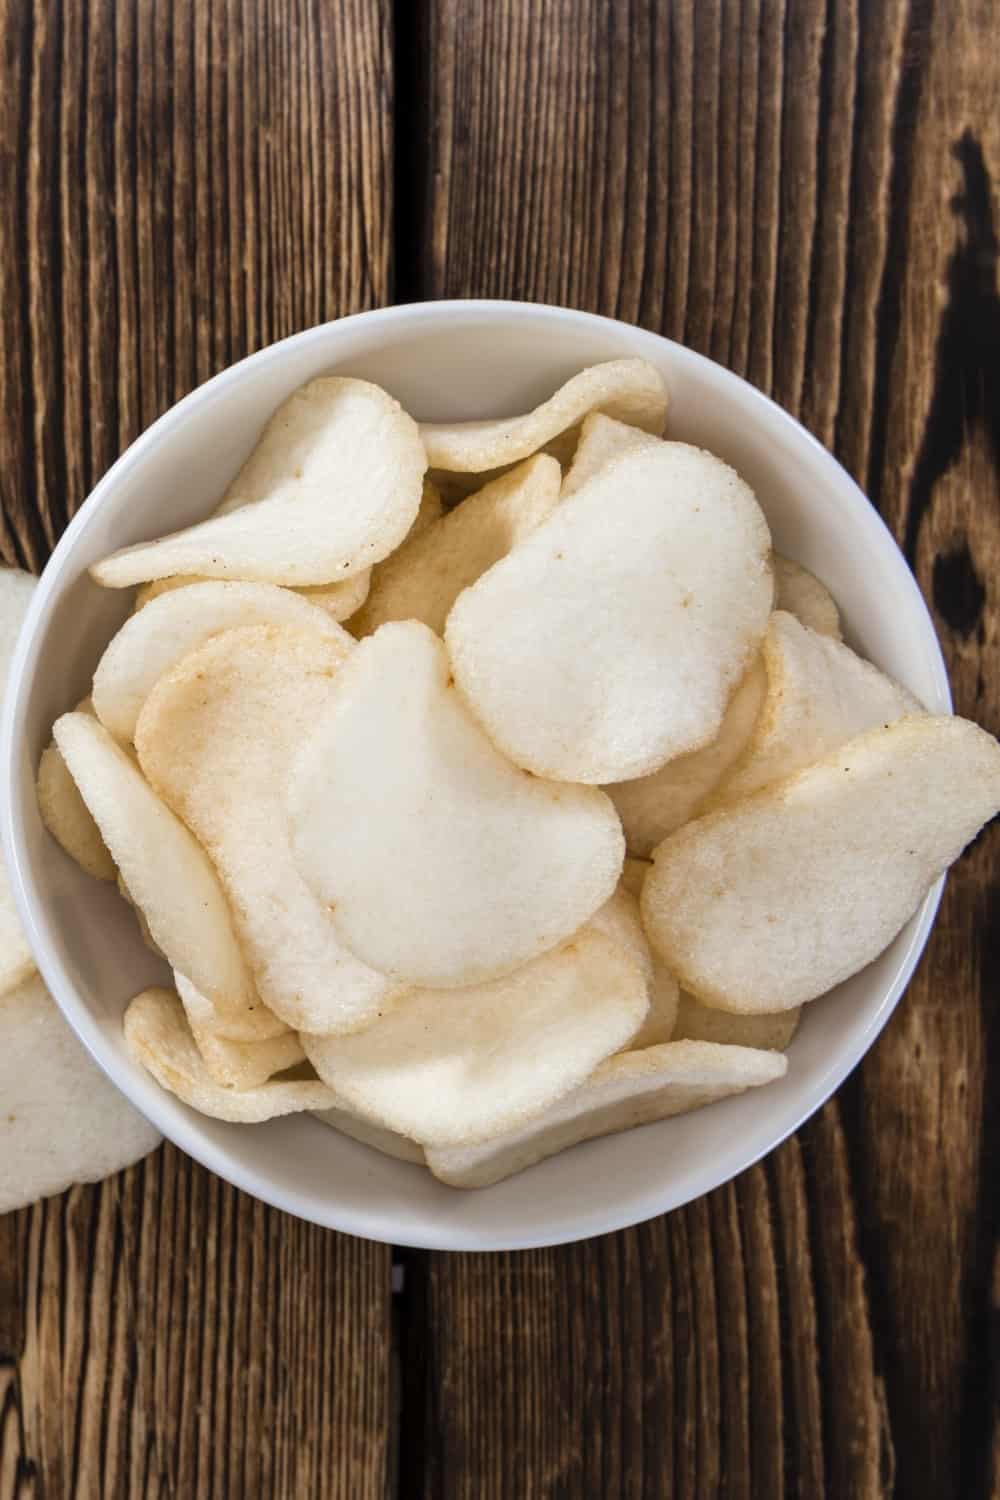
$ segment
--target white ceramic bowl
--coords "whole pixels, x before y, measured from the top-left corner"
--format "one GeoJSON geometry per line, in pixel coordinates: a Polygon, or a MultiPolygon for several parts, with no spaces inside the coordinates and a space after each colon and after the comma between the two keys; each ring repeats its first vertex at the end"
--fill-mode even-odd
{"type": "Polygon", "coordinates": [[[392,1243],[459,1249],[513,1248],[568,1241],[628,1225],[683,1204],[726,1181],[779,1143],[821,1104],[862,1057],[890,1016],[923,949],[941,893],[938,885],[891,947],[866,970],[808,1009],[790,1052],[784,1081],[679,1118],[578,1147],[492,1189],[475,1192],[450,1191],[419,1168],[382,1157],[304,1116],[256,1126],[229,1125],[200,1116],[166,1093],[125,1055],[120,1022],[126,1002],[142,987],[169,977],[140,941],[134,918],[114,891],[84,876],[44,832],[36,809],[33,773],[55,717],[85,695],[101,650],[130,608],[131,595],[100,590],[86,576],[87,565],[124,544],[161,534],[205,515],[249,452],[266,417],[293,389],[320,373],[335,371],[376,380],[419,419],[466,418],[527,410],[578,369],[608,358],[640,354],[661,368],[670,388],[669,435],[704,446],[731,462],[753,486],[770,521],[776,548],[814,570],[829,585],[843,612],[849,641],[938,712],[951,709],[945,669],[924,601],[890,534],[849,476],[796,422],[739,378],[675,344],[615,321],[541,305],[471,301],[413,305],[362,314],[304,332],[252,356],[197,389],[145,432],[106,475],[72,522],[42,576],[12,664],[2,746],[3,823],[11,876],[21,914],[44,977],[67,1018],[112,1081],[176,1144],[223,1177],[263,1200],[322,1225],[392,1243]]]}

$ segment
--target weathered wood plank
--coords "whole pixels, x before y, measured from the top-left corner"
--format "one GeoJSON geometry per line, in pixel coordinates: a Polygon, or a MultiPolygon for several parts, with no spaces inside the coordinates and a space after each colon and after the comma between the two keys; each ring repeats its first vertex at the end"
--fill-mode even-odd
{"type": "Polygon", "coordinates": [[[0,1473],[11,1476],[9,1493],[80,1496],[385,1495],[387,1461],[389,1327],[387,1256],[365,1242],[321,1231],[263,1207],[166,1147],[142,1164],[96,1188],[79,1189],[4,1219],[5,1311],[0,1473]]]}
{"type": "MultiPolygon", "coordinates": [[[[396,147],[421,180],[400,186],[414,222],[397,226],[396,248],[407,295],[518,295],[593,307],[668,333],[728,364],[795,411],[866,485],[915,562],[948,651],[959,707],[997,729],[997,305],[995,8],[981,0],[638,4],[603,6],[595,0],[424,0],[395,18],[422,53],[406,56],[406,136],[396,147]]],[[[952,881],[936,939],[903,1009],[841,1098],[765,1165],[680,1215],[584,1246],[511,1257],[411,1257],[401,1484],[428,1494],[970,1496],[996,1484],[995,1200],[988,1173],[998,1134],[991,1011],[1000,965],[995,831],[982,840],[952,881]]],[[[3,556],[37,565],[89,486],[131,437],[194,382],[274,336],[388,296],[390,66],[387,18],[372,0],[151,8],[69,0],[58,6],[0,6],[6,85],[0,92],[0,480],[3,556]]],[[[75,1493],[375,1493],[385,1472],[386,1256],[267,1214],[169,1154],[117,1181],[0,1222],[0,1490],[16,1494],[75,1493]],[[233,1291],[264,1286],[265,1311],[233,1291]],[[327,1342],[314,1354],[317,1295],[327,1342]]]]}
{"type": "MultiPolygon", "coordinates": [[[[903,43],[904,66],[894,124],[887,261],[877,303],[878,351],[868,478],[870,491],[915,566],[946,651],[957,709],[1000,731],[1000,638],[997,581],[1000,571],[1000,310],[997,275],[1000,126],[996,115],[995,7],[955,3],[911,10],[903,43]]],[[[993,1260],[999,1223],[991,1177],[997,1147],[995,1005],[1000,977],[1000,868],[995,828],[962,860],[949,881],[934,940],[899,1014],[851,1090],[852,1156],[863,1192],[863,1242],[874,1285],[890,1418],[896,1431],[899,1492],[962,1496],[986,1493],[996,1349],[991,1342],[993,1260]]]]}
{"type": "Polygon", "coordinates": [[[0,288],[5,312],[0,339],[0,481],[8,554],[37,564],[89,488],[138,432],[194,385],[254,349],[313,323],[388,300],[391,246],[391,38],[387,0],[339,0],[336,5],[241,0],[236,4],[134,6],[101,0],[27,6],[11,2],[0,8],[5,76],[0,98],[0,288]]]}
{"type": "MultiPolygon", "coordinates": [[[[591,0],[488,4],[430,0],[427,119],[435,124],[425,188],[424,294],[522,297],[568,303],[636,321],[722,360],[798,414],[868,487],[902,542],[908,539],[952,664],[958,707],[997,729],[997,351],[995,191],[988,174],[1000,169],[996,116],[995,8],[971,3],[842,5],[808,3],[599,6],[591,0]],[[949,206],[966,173],[964,221],[949,206]],[[975,140],[952,153],[967,125],[975,140]]],[[[955,873],[932,949],[902,1010],[851,1086],[773,1160],[685,1213],[594,1244],[522,1257],[431,1257],[423,1337],[428,1341],[427,1495],[589,1495],[610,1481],[612,1494],[784,1495],[965,1497],[986,1480],[990,1449],[988,1324],[996,1221],[983,1172],[997,1138],[983,1001],[997,984],[996,829],[955,873]],[[623,1359],[641,1368],[642,1399],[617,1376],[623,1359]]]]}
{"type": "MultiPolygon", "coordinates": [[[[139,431],[193,385],[260,345],[321,320],[388,300],[391,244],[391,37],[387,2],[339,0],[336,5],[258,0],[158,6],[93,0],[22,4],[0,2],[0,484],[3,557],[36,568],[95,480],[139,431]]],[[[389,1472],[390,1251],[304,1225],[247,1199],[167,1147],[145,1164],[97,1188],[80,1189],[0,1221],[0,1493],[21,1496],[384,1496],[389,1472]]]]}
{"type": "Polygon", "coordinates": [[[427,1343],[424,1494],[499,1495],[886,1495],[892,1455],[884,1448],[867,1299],[849,1211],[842,1135],[828,1112],[814,1153],[789,1142],[769,1163],[679,1214],[581,1245],[519,1255],[430,1257],[420,1338],[427,1343]],[[813,1256],[810,1231],[821,1211],[827,1215],[822,1250],[813,1256]],[[813,1172],[819,1181],[816,1200],[805,1185],[813,1172]]]}

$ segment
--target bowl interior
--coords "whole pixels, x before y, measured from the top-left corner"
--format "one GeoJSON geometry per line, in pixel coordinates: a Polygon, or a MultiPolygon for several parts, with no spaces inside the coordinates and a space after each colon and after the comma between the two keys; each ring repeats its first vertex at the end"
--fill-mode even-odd
{"type": "Polygon", "coordinates": [[[777,548],[817,572],[840,603],[849,641],[938,712],[951,705],[939,648],[921,595],[882,522],[847,475],[799,426],[749,386],[711,363],[651,334],[589,315],[525,304],[441,303],[362,315],[298,335],[228,370],[183,401],[148,431],[107,475],[64,536],[37,591],[12,669],[4,745],[4,794],[8,799],[8,861],[29,934],[49,986],[98,1062],[165,1134],[218,1173],[264,1199],[322,1224],[398,1244],[495,1249],[564,1241],[623,1226],[673,1207],[721,1183],[776,1144],[822,1102],[865,1051],[888,1017],[922,949],[940,895],[937,887],[887,952],[807,1013],[790,1051],[790,1072],[782,1082],[684,1117],[581,1146],[489,1191],[464,1193],[442,1187],[420,1169],[381,1157],[304,1116],[254,1126],[232,1126],[201,1117],[165,1093],[127,1058],[119,1025],[125,1004],[140,988],[170,977],[142,945],[133,918],[116,893],[81,874],[40,826],[33,791],[34,769],[55,717],[85,695],[100,651],[130,607],[131,599],[90,584],[86,566],[116,547],[175,528],[205,514],[252,447],[265,418],[294,388],[319,373],[341,371],[385,385],[418,418],[462,418],[524,411],[585,364],[633,353],[658,364],[671,388],[669,435],[705,446],[731,462],[754,487],[767,514],[777,548]]]}

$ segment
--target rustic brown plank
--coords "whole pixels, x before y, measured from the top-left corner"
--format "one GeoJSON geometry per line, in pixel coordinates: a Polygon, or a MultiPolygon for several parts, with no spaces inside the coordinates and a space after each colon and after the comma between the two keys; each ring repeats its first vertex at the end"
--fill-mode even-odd
{"type": "MultiPolygon", "coordinates": [[[[32,4],[0,3],[0,484],[3,558],[37,568],[94,481],[139,431],[194,384],[265,343],[321,320],[388,300],[391,244],[391,42],[387,2],[228,0],[193,5],[77,0],[32,4]]],[[[251,1202],[167,1147],[139,1169],[0,1220],[0,1491],[6,1496],[384,1496],[389,1471],[390,1251],[305,1225],[251,1202]]]]}
{"type": "Polygon", "coordinates": [[[388,0],[339,0],[336,5],[256,0],[156,7],[94,0],[28,6],[11,1],[0,8],[5,73],[0,99],[0,288],[5,312],[0,339],[0,475],[6,555],[37,564],[89,488],[133,437],[182,394],[243,354],[315,322],[388,300],[391,244],[391,43],[388,0]]]}
{"type": "MultiPolygon", "coordinates": [[[[723,360],[799,415],[869,488],[902,541],[910,542],[950,660],[959,708],[997,729],[997,422],[996,202],[995,6],[970,3],[727,3],[603,6],[592,0],[429,0],[426,118],[435,125],[424,191],[423,294],[556,300],[637,321],[723,360]],[[948,204],[979,159],[973,146],[952,150],[968,126],[984,163],[961,218],[948,204]]],[[[427,1341],[427,1421],[406,1440],[427,1456],[426,1495],[746,1494],[953,1497],[985,1492],[991,1461],[996,1346],[989,1343],[997,1214],[985,1173],[997,1136],[994,1029],[985,1003],[997,986],[996,829],[959,866],[927,959],[900,1013],[853,1083],[795,1141],[702,1205],[595,1244],[516,1257],[431,1257],[419,1337],[427,1341]],[[629,1359],[633,1387],[620,1385],[620,1361],[629,1359]]]]}
{"type": "Polygon", "coordinates": [[[424,1494],[451,1495],[886,1495],[892,1456],[883,1452],[878,1383],[874,1372],[868,1310],[850,1213],[841,1214],[847,1179],[842,1139],[833,1112],[826,1113],[813,1169],[821,1184],[816,1205],[806,1189],[806,1166],[798,1142],[789,1143],[768,1163],[689,1209],[621,1234],[566,1248],[520,1255],[430,1257],[420,1337],[427,1342],[424,1494]],[[820,1221],[827,1236],[814,1260],[808,1221],[820,1221]],[[853,1396],[840,1395],[849,1369],[853,1396]],[[836,1300],[817,1308],[818,1291],[836,1300]]]}
{"type": "MultiPolygon", "coordinates": [[[[957,708],[997,732],[1000,726],[1000,647],[996,585],[1000,560],[1000,391],[997,253],[1000,136],[991,45],[997,18],[992,8],[956,3],[911,13],[903,46],[908,69],[899,87],[888,250],[897,274],[883,277],[879,300],[880,353],[868,470],[869,488],[914,563],[946,651],[957,708]]],[[[884,1370],[890,1414],[902,1437],[896,1448],[900,1491],[962,1496],[987,1492],[992,1391],[996,1389],[992,1267],[999,1224],[991,1173],[997,1147],[995,999],[1000,976],[998,846],[995,828],[962,860],[949,882],[934,940],[899,1017],[866,1065],[851,1099],[856,1125],[854,1150],[864,1191],[864,1241],[878,1296],[882,1343],[900,1353],[884,1370]]]]}
{"type": "MultiPolygon", "coordinates": [[[[829,1495],[892,1495],[896,1455],[889,1427],[883,1379],[877,1372],[869,1297],[866,1291],[864,1267],[858,1249],[856,1211],[846,1142],[839,1111],[828,1107],[811,1122],[802,1135],[805,1193],[814,1231],[811,1237],[817,1322],[826,1375],[823,1381],[826,1467],[829,1495]],[[862,1374],[854,1399],[846,1404],[838,1399],[836,1378],[855,1380],[857,1371],[862,1374]]],[[[906,1441],[905,1429],[899,1433],[900,1445],[906,1441]]]]}
{"type": "Polygon", "coordinates": [[[386,1266],[383,1254],[361,1241],[320,1231],[262,1207],[166,1147],[145,1163],[97,1188],[79,1190],[8,1217],[4,1228],[15,1242],[21,1326],[16,1366],[6,1362],[1,1470],[40,1495],[381,1495],[385,1494],[388,1342],[386,1266]]]}

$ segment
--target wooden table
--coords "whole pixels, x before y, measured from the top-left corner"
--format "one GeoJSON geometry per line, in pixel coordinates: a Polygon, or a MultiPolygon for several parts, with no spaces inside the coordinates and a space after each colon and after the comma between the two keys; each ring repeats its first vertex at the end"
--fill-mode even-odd
{"type": "MultiPolygon", "coordinates": [[[[1000,304],[997,297],[998,7],[983,0],[397,0],[0,0],[0,471],[3,557],[37,569],[86,492],[133,437],[191,387],[250,351],[318,321],[396,300],[475,295],[540,299],[609,313],[681,340],[743,374],[801,419],[861,482],[907,552],[935,614],[960,711],[1000,729],[1000,304]]],[[[501,1497],[921,1497],[962,1500],[1000,1492],[998,1286],[1000,830],[992,829],[956,868],[920,974],[884,1036],[836,1099],[770,1159],[690,1208],[620,1234],[562,1249],[490,1256],[401,1253],[312,1228],[252,1202],[167,1147],[122,1177],[0,1219],[0,1496],[227,1497],[501,1497]]]]}

